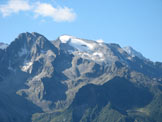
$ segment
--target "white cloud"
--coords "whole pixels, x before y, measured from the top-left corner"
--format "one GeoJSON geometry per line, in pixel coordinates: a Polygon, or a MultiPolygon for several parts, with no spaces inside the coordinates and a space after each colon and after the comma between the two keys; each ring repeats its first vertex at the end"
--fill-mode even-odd
{"type": "Polygon", "coordinates": [[[13,13],[17,13],[21,11],[27,11],[31,9],[32,8],[27,1],[23,0],[9,0],[7,4],[5,5],[0,5],[0,11],[4,17],[11,15],[13,13]]]}
{"type": "Polygon", "coordinates": [[[53,20],[58,22],[67,21],[69,22],[75,20],[76,16],[76,15],[73,11],[73,10],[67,7],[61,8],[63,7],[54,8],[51,4],[43,3],[38,3],[34,11],[37,17],[38,16],[47,17],[51,17],[53,20]]]}
{"type": "Polygon", "coordinates": [[[40,2],[29,4],[30,3],[26,0],[9,0],[7,4],[1,5],[0,6],[0,13],[2,13],[2,16],[5,17],[10,15],[14,13],[17,13],[21,11],[29,11],[33,12],[36,17],[40,16],[43,17],[51,17],[54,21],[58,22],[62,22],[66,21],[70,22],[75,20],[76,16],[75,11],[74,13],[73,9],[66,7],[53,7],[51,4],[47,3],[40,3],[40,2]]]}

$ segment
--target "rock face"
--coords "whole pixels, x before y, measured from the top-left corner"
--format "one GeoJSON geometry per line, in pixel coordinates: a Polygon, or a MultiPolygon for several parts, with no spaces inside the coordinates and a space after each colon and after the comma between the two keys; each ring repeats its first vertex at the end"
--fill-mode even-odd
{"type": "Polygon", "coordinates": [[[96,42],[96,41],[81,39],[71,36],[66,35],[60,36],[56,41],[50,41],[40,34],[36,33],[22,33],[5,49],[0,49],[0,104],[0,120],[3,122],[31,122],[29,121],[38,122],[94,122],[122,122],[132,122],[136,121],[143,122],[158,122],[162,121],[162,63],[158,62],[155,63],[147,59],[133,49],[131,48],[122,48],[117,44],[112,43],[108,44],[100,41],[96,42]]]}

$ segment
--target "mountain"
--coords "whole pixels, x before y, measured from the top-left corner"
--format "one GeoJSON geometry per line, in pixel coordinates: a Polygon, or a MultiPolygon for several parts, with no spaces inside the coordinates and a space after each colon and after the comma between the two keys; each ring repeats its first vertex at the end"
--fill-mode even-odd
{"type": "Polygon", "coordinates": [[[2,49],[2,50],[7,48],[8,44],[7,44],[0,42],[0,49],[2,49]]]}
{"type": "Polygon", "coordinates": [[[139,52],[133,49],[132,47],[128,46],[123,48],[127,53],[133,57],[137,56],[137,57],[141,59],[145,59],[146,61],[146,58],[139,52]]]}
{"type": "Polygon", "coordinates": [[[34,32],[30,33],[21,33],[5,50],[0,50],[0,107],[0,118],[1,122],[80,122],[162,122],[162,63],[160,62],[153,62],[148,60],[132,48],[127,49],[121,47],[117,44],[111,43],[108,44],[103,42],[83,39],[67,35],[63,35],[59,37],[54,41],[50,41],[42,35],[34,32]]]}

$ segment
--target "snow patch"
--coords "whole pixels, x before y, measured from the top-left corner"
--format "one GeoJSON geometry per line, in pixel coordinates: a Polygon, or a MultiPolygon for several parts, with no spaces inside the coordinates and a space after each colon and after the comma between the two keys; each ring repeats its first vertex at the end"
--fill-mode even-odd
{"type": "Polygon", "coordinates": [[[123,48],[125,52],[127,52],[131,57],[135,57],[136,56],[141,59],[146,59],[141,53],[133,49],[132,47],[128,46],[123,48]]]}
{"type": "Polygon", "coordinates": [[[26,60],[24,64],[21,68],[21,70],[25,72],[27,72],[29,68],[33,65],[33,62],[32,61],[28,62],[26,60]]]}
{"type": "Polygon", "coordinates": [[[104,43],[104,40],[100,39],[96,40],[96,42],[100,44],[104,43]]]}
{"type": "Polygon", "coordinates": [[[67,43],[71,46],[79,51],[89,51],[94,49],[96,45],[94,42],[88,42],[84,40],[76,38],[76,37],[64,35],[65,36],[60,36],[59,38],[62,43],[67,43]]]}
{"type": "Polygon", "coordinates": [[[60,35],[59,40],[61,40],[62,43],[67,43],[71,38],[75,38],[76,37],[65,35],[62,36],[61,37],[60,35]]]}
{"type": "Polygon", "coordinates": [[[70,45],[81,51],[84,51],[93,50],[95,45],[92,43],[88,43],[80,39],[71,39],[70,41],[70,45]]]}
{"type": "Polygon", "coordinates": [[[103,46],[102,48],[103,45],[101,45],[105,42],[104,41],[100,39],[101,40],[94,41],[86,40],[74,37],[73,36],[63,35],[64,36],[60,36],[59,39],[62,42],[60,43],[65,43],[74,48],[74,50],[68,50],[68,52],[81,57],[85,59],[92,60],[97,62],[101,62],[105,60],[104,54],[102,50],[103,46]],[[102,51],[98,51],[99,48],[102,51]]]}
{"type": "Polygon", "coordinates": [[[103,57],[103,53],[99,52],[95,52],[94,54],[93,52],[93,56],[97,56],[101,58],[103,57]]]}
{"type": "Polygon", "coordinates": [[[8,45],[3,43],[0,43],[0,49],[4,50],[5,49],[9,46],[8,45]]]}

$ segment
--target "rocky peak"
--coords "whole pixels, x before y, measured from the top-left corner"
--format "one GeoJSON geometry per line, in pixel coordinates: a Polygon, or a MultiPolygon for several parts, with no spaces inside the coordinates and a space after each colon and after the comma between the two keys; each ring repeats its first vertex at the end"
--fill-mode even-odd
{"type": "Polygon", "coordinates": [[[32,67],[32,64],[34,64],[34,61],[38,60],[42,60],[40,59],[46,57],[51,57],[48,55],[52,55],[56,56],[58,54],[58,50],[57,49],[50,41],[40,34],[34,32],[32,33],[25,32],[27,33],[21,33],[8,47],[6,51],[6,54],[5,59],[7,62],[9,69],[13,69],[20,68],[24,71],[28,71],[26,70],[30,68],[28,67],[32,67]]]}
{"type": "Polygon", "coordinates": [[[27,32],[25,33],[21,33],[9,46],[7,50],[8,53],[9,51],[9,54],[13,55],[18,54],[20,56],[27,54],[28,52],[35,53],[40,53],[46,51],[50,49],[56,51],[58,50],[53,46],[55,45],[52,45],[50,41],[40,34],[39,34],[35,32],[31,33],[27,32]]]}

